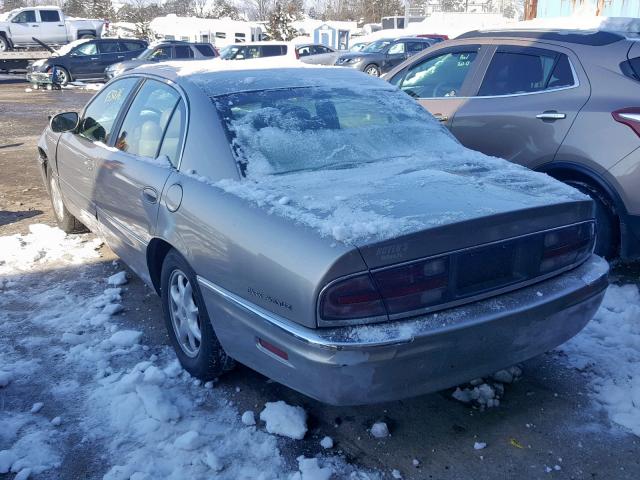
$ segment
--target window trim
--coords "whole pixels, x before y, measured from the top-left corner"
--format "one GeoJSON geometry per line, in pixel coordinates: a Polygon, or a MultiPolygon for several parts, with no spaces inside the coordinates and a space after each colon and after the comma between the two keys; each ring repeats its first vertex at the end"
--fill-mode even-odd
{"type": "MultiPolygon", "coordinates": [[[[138,83],[132,90],[116,119],[114,131],[119,134],[125,117],[129,110],[138,93],[144,84],[146,80],[153,80],[166,85],[174,89],[178,94],[184,103],[185,107],[185,126],[182,138],[182,142],[176,165],[171,164],[170,168],[180,172],[190,124],[190,116],[191,110],[188,98],[181,87],[175,82],[166,78],[146,73],[134,73],[132,74],[122,75],[118,80],[129,78],[138,78],[138,83]]],[[[127,155],[138,161],[144,161],[137,155],[118,150],[119,153],[127,155]]],[[[114,135],[109,142],[108,147],[113,149],[118,135],[114,135]]],[[[164,140],[165,131],[162,138],[164,140]]],[[[160,146],[162,145],[162,140],[160,146]]]]}
{"type": "MultiPolygon", "coordinates": [[[[488,63],[481,80],[476,90],[476,95],[468,97],[456,97],[459,98],[490,99],[516,97],[550,93],[577,88],[580,86],[580,81],[570,56],[563,52],[535,47],[505,46],[508,47],[513,47],[505,49],[504,46],[499,46],[494,52],[488,63]],[[559,59],[561,54],[567,57],[574,83],[572,85],[559,87],[531,92],[514,93],[510,94],[497,95],[481,96],[477,95],[481,87],[487,72],[495,55],[499,53],[520,53],[515,50],[522,50],[523,53],[528,50],[546,51],[555,54],[556,58],[559,59]]],[[[554,67],[557,63],[557,59],[554,67]]]]}

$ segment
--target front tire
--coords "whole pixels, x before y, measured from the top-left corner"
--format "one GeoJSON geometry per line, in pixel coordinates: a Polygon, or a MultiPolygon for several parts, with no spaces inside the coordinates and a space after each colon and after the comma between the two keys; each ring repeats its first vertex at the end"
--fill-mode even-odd
{"type": "Polygon", "coordinates": [[[620,237],[619,220],[612,202],[610,198],[598,189],[584,182],[568,181],[567,183],[590,197],[594,201],[596,208],[595,214],[597,235],[594,253],[605,258],[610,260],[616,258],[619,253],[620,237]]]}
{"type": "Polygon", "coordinates": [[[71,214],[66,208],[59,186],[58,180],[49,167],[47,171],[48,188],[54,216],[58,227],[66,233],[69,234],[82,233],[87,231],[86,227],[71,214]]]}
{"type": "MultiPolygon", "coordinates": [[[[71,81],[71,77],[68,71],[63,67],[55,65],[56,73],[56,75],[58,82],[61,86],[66,86],[71,81]]],[[[51,71],[52,69],[48,70],[51,71]]]]}
{"type": "Polygon", "coordinates": [[[183,368],[193,376],[204,381],[213,380],[234,367],[234,360],[225,353],[212,327],[195,273],[184,258],[177,251],[172,249],[166,256],[162,265],[161,282],[161,295],[164,319],[171,343],[183,368]]]}
{"type": "Polygon", "coordinates": [[[381,74],[380,69],[377,65],[373,64],[372,64],[365,66],[364,73],[376,77],[380,77],[381,74]]]}
{"type": "Polygon", "coordinates": [[[8,40],[2,35],[0,35],[0,52],[5,52],[10,50],[10,46],[8,40]]]}

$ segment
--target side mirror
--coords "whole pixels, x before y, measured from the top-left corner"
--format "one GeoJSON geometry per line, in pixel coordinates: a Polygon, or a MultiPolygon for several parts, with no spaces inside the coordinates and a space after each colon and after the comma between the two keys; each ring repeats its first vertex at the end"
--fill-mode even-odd
{"type": "Polygon", "coordinates": [[[66,112],[55,115],[51,118],[50,123],[50,127],[53,132],[57,133],[61,133],[75,130],[77,128],[79,121],[79,117],[78,113],[74,112],[66,112]]]}

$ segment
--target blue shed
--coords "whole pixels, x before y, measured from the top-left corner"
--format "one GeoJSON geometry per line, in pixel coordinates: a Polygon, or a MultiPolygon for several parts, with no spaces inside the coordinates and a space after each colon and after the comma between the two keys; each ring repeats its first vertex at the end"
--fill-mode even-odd
{"type": "Polygon", "coordinates": [[[313,38],[314,43],[324,45],[331,48],[341,50],[348,49],[349,45],[350,33],[348,30],[343,30],[335,28],[328,24],[325,23],[314,29],[313,38]]]}
{"type": "Polygon", "coordinates": [[[538,0],[537,9],[537,17],[542,18],[562,16],[568,16],[579,10],[591,11],[601,16],[614,17],[640,17],[640,0],[538,0]]]}

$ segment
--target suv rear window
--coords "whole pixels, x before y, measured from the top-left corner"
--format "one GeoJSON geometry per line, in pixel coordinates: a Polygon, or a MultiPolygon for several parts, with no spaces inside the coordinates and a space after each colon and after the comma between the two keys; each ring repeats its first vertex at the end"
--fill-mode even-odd
{"type": "Polygon", "coordinates": [[[194,56],[193,52],[189,46],[175,46],[174,57],[175,58],[180,59],[193,58],[194,56]]]}
{"type": "Polygon", "coordinates": [[[267,57],[285,55],[287,52],[287,46],[283,45],[262,45],[262,57],[267,57]]]}
{"type": "Polygon", "coordinates": [[[531,53],[516,53],[505,51],[498,51],[493,57],[486,73],[478,94],[480,96],[492,96],[509,95],[536,92],[573,85],[574,81],[567,55],[558,55],[554,52],[544,53],[532,49],[531,53]]]}
{"type": "Polygon", "coordinates": [[[216,55],[214,49],[209,45],[195,45],[195,47],[200,53],[201,54],[206,57],[215,57],[216,55]]]}

